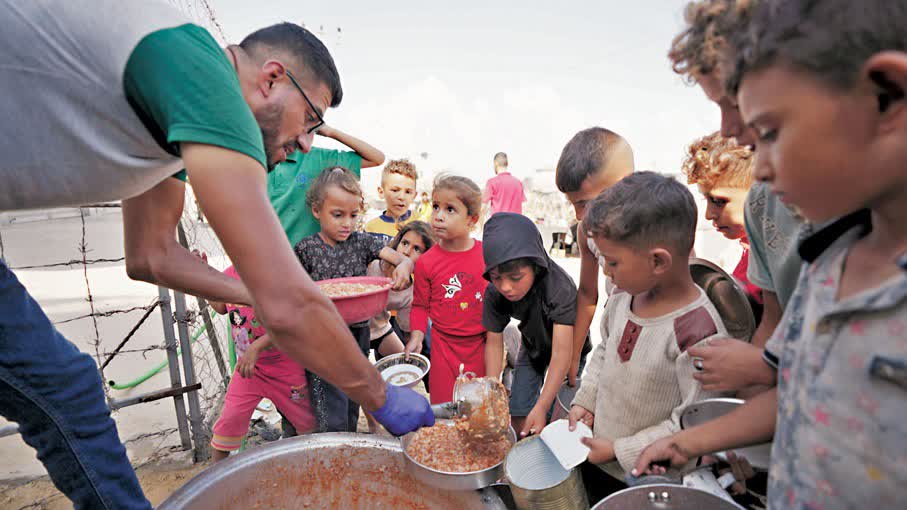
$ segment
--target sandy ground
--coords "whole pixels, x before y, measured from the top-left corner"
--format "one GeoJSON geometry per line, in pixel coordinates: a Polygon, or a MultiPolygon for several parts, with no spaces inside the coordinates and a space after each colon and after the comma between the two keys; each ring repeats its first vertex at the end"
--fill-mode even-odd
{"type": "MultiPolygon", "coordinates": [[[[186,452],[180,451],[172,398],[122,409],[113,413],[122,440],[134,465],[140,465],[139,476],[151,502],[158,503],[205,465],[192,465],[186,452]]],[[[0,226],[7,262],[12,267],[46,264],[80,258],[81,223],[78,217],[0,226]]],[[[15,435],[0,439],[0,456],[4,461],[0,466],[0,508],[69,508],[68,503],[57,496],[33,450],[15,435]]],[[[50,269],[16,269],[16,274],[42,306],[53,322],[88,313],[84,275],[80,266],[50,269]]],[[[91,265],[87,271],[97,311],[102,311],[147,305],[157,298],[157,287],[127,279],[123,262],[91,265]]],[[[118,209],[103,214],[86,218],[86,235],[89,258],[118,258],[123,256],[121,219],[118,209]]],[[[156,350],[145,353],[131,353],[117,357],[104,372],[108,379],[123,381],[137,377],[166,358],[164,352],[156,350]]],[[[137,321],[142,311],[106,317],[99,321],[100,352],[111,350],[137,321]]],[[[61,332],[84,351],[95,355],[94,332],[90,319],[58,325],[61,332]]],[[[163,344],[161,315],[156,312],[142,327],[128,345],[129,350],[163,344]]],[[[113,398],[122,398],[155,389],[169,387],[169,376],[165,370],[134,390],[110,391],[113,398]]],[[[580,262],[576,258],[556,259],[577,280],[580,262]]],[[[212,265],[221,268],[227,264],[223,258],[212,258],[212,265]]],[[[592,327],[593,343],[600,341],[597,327],[592,327]]],[[[550,243],[550,234],[543,231],[543,239],[550,243]]],[[[0,418],[0,426],[7,425],[6,421],[0,418]]],[[[359,428],[365,430],[364,419],[359,428]]],[[[202,235],[212,237],[203,229],[202,235]]]]}

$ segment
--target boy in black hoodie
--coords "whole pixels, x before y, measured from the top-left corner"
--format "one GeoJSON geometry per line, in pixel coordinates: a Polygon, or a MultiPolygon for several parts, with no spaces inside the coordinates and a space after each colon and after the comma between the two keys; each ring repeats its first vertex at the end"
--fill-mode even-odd
{"type": "MultiPolygon", "coordinates": [[[[547,423],[549,412],[567,375],[572,360],[577,288],[570,276],[547,255],[539,231],[529,218],[519,214],[497,213],[485,224],[482,242],[486,268],[483,276],[491,282],[486,289],[484,299],[483,324],[488,331],[485,355],[486,375],[499,377],[503,368],[503,331],[512,318],[519,319],[522,344],[513,375],[510,404],[513,428],[522,436],[539,433],[547,423]]],[[[578,368],[580,373],[591,344],[587,331],[578,368]]]]}

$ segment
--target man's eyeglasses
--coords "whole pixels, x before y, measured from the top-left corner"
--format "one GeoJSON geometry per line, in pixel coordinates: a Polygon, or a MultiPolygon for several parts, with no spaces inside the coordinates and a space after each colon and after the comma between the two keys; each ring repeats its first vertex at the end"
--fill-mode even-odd
{"type": "Polygon", "coordinates": [[[316,132],[325,122],[322,116],[309,99],[297,81],[288,69],[286,71],[287,76],[300,93],[317,118],[317,123],[313,126],[307,129],[307,133],[310,134],[316,132]]]}

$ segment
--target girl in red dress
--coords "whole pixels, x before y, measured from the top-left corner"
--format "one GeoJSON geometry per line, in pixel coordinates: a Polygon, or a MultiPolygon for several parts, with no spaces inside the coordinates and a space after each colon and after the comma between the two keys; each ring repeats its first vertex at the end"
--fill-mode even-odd
{"type": "Polygon", "coordinates": [[[482,325],[483,296],[486,284],[483,278],[484,262],[481,242],[469,235],[479,222],[482,196],[480,188],[471,180],[462,176],[442,175],[435,180],[432,196],[431,226],[438,243],[417,260],[414,275],[414,291],[411,318],[412,333],[406,348],[407,353],[420,351],[429,319],[432,323],[431,368],[429,374],[430,399],[433,404],[452,400],[453,387],[462,363],[466,372],[473,372],[478,376],[484,376],[484,352],[486,331],[482,325]]]}

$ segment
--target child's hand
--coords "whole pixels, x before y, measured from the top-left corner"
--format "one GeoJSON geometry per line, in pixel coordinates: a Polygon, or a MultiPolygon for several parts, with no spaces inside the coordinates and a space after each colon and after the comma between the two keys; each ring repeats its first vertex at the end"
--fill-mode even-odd
{"type": "Polygon", "coordinates": [[[547,415],[546,410],[536,405],[530,412],[525,419],[524,424],[520,433],[521,438],[530,435],[539,434],[547,424],[547,415]]]}
{"type": "Polygon", "coordinates": [[[590,452],[588,457],[588,461],[593,464],[604,464],[615,460],[615,455],[612,441],[606,439],[582,437],[581,441],[584,445],[590,448],[590,452]]]}
{"type": "Polygon", "coordinates": [[[575,430],[577,421],[580,421],[587,425],[591,429],[594,423],[594,414],[580,405],[573,405],[568,415],[569,429],[571,431],[575,430]]]}
{"type": "Polygon", "coordinates": [[[253,343],[247,350],[237,363],[237,370],[243,378],[250,378],[254,376],[255,366],[259,353],[259,349],[255,348],[253,343]]]}
{"type": "Polygon", "coordinates": [[[414,267],[412,261],[407,258],[394,269],[392,277],[393,283],[393,290],[402,290],[408,287],[411,283],[411,277],[414,267]]]}
{"type": "Polygon", "coordinates": [[[406,344],[404,352],[405,354],[405,358],[408,359],[411,353],[417,353],[421,352],[423,340],[424,336],[419,335],[415,334],[410,334],[410,340],[406,344]]]}

